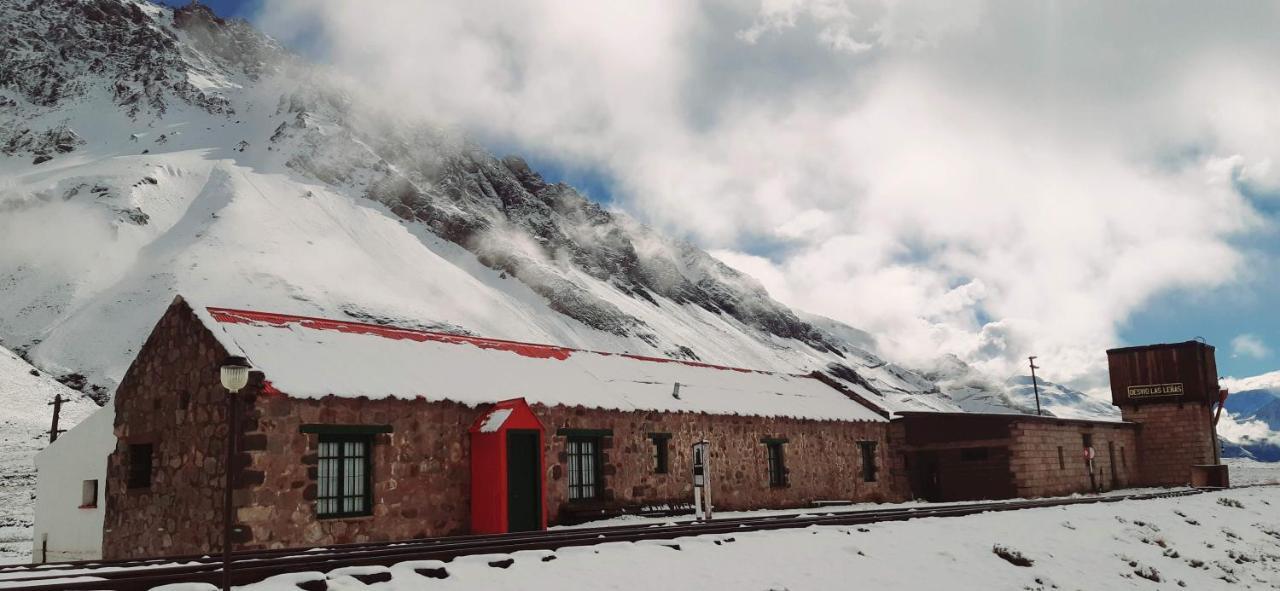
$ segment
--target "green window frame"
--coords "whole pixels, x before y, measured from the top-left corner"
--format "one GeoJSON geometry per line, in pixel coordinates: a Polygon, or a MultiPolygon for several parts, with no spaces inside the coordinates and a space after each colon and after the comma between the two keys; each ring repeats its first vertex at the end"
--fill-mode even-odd
{"type": "Polygon", "coordinates": [[[339,518],[371,515],[373,503],[372,486],[372,436],[368,434],[354,434],[320,433],[319,438],[317,476],[316,514],[321,518],[339,518]]]}
{"type": "Polygon", "coordinates": [[[568,475],[567,482],[570,501],[586,501],[600,498],[603,493],[603,477],[602,470],[601,437],[586,435],[567,436],[566,445],[568,460],[568,475]]]}

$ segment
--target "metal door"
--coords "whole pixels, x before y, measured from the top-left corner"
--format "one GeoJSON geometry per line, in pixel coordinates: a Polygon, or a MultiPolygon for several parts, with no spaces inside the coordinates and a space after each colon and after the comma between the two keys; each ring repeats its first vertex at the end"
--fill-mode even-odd
{"type": "Polygon", "coordinates": [[[506,432],[507,444],[507,484],[508,506],[508,531],[515,532],[541,529],[541,509],[542,501],[539,432],[530,430],[510,430],[506,432]]]}

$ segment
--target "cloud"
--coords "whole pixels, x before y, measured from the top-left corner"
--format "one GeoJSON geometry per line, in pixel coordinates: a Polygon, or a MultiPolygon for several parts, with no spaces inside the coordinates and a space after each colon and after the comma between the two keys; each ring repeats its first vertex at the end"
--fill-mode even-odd
{"type": "Polygon", "coordinates": [[[1247,357],[1255,359],[1262,359],[1270,356],[1271,351],[1257,335],[1247,334],[1241,334],[1232,339],[1231,343],[1232,351],[1232,357],[1247,357]]]}
{"type": "Polygon", "coordinates": [[[530,152],[606,173],[618,208],[710,249],[756,276],[786,303],[875,333],[885,355],[911,363],[951,352],[994,373],[1018,373],[1028,354],[1038,355],[1047,378],[1075,387],[1102,388],[1106,348],[1117,344],[1117,327],[1161,292],[1230,286],[1252,265],[1237,240],[1272,223],[1240,192],[1280,190],[1280,55],[1277,8],[1267,4],[1172,4],[1155,17],[1143,6],[1089,1],[1061,11],[1056,4],[802,0],[588,3],[554,0],[353,3],[342,0],[276,0],[258,19],[278,37],[305,30],[321,58],[375,89],[388,103],[530,152]]]}

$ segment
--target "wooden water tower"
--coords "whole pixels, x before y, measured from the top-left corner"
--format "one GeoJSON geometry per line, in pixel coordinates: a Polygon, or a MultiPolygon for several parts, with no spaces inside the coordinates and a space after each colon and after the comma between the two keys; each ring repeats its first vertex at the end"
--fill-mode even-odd
{"type": "Polygon", "coordinates": [[[1221,401],[1213,346],[1199,341],[1180,342],[1114,349],[1107,351],[1113,403],[1121,409],[1123,420],[1141,424],[1138,435],[1141,484],[1149,486],[1177,486],[1206,481],[1226,486],[1225,466],[1221,466],[1212,406],[1221,401]]]}

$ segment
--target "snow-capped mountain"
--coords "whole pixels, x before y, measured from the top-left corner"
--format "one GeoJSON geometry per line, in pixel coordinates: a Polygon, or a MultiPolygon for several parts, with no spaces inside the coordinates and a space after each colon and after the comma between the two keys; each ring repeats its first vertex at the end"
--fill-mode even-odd
{"type": "Polygon", "coordinates": [[[1220,434],[1233,444],[1226,449],[1228,457],[1246,457],[1266,461],[1280,461],[1280,371],[1242,379],[1226,378],[1221,382],[1230,392],[1224,408],[1225,412],[1219,427],[1220,434]]]}
{"type": "Polygon", "coordinates": [[[1032,375],[1015,376],[1002,380],[974,369],[953,355],[945,355],[937,360],[932,367],[922,372],[923,376],[935,382],[951,400],[967,412],[982,412],[1036,414],[1036,387],[1039,392],[1040,407],[1043,414],[1067,418],[1079,418],[1109,420],[1120,420],[1119,410],[1107,401],[1040,378],[1033,384],[1032,375]]]}
{"type": "Polygon", "coordinates": [[[685,242],[667,238],[624,214],[605,209],[566,184],[548,182],[518,157],[499,158],[448,129],[369,107],[361,92],[323,69],[303,62],[243,22],[222,20],[200,4],[173,10],[141,0],[0,0],[0,191],[0,310],[0,341],[36,365],[102,397],[111,390],[157,317],[176,292],[200,303],[384,322],[603,350],[633,352],[784,371],[825,371],[892,409],[958,409],[932,381],[869,352],[873,338],[834,321],[804,317],[769,297],[759,283],[685,242]]]}

